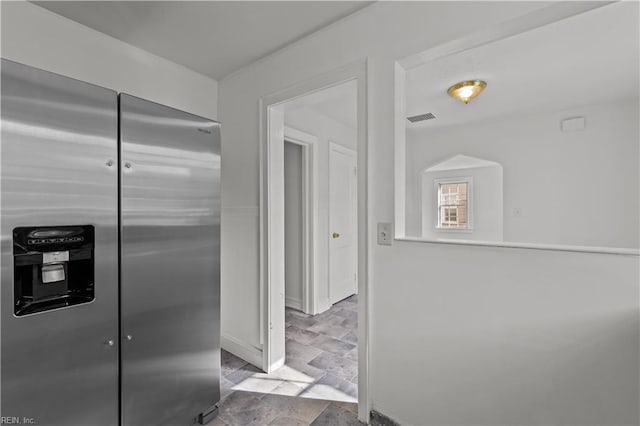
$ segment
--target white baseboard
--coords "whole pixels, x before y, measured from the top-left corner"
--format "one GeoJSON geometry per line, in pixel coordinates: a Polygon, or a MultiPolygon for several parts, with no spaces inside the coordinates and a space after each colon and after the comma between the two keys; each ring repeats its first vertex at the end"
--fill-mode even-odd
{"type": "Polygon", "coordinates": [[[285,299],[285,306],[288,307],[301,311],[303,311],[302,300],[300,299],[290,297],[286,296],[285,299]]]}
{"type": "Polygon", "coordinates": [[[221,334],[221,347],[225,350],[257,367],[257,368],[262,369],[262,351],[255,347],[226,334],[221,334]]]}

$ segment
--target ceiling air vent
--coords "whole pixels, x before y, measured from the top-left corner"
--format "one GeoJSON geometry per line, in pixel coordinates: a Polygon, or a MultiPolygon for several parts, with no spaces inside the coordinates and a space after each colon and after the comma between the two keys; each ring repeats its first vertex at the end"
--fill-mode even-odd
{"type": "Polygon", "coordinates": [[[434,119],[436,118],[434,114],[430,113],[424,113],[426,114],[422,114],[413,116],[407,118],[410,122],[414,123],[427,120],[434,119]]]}

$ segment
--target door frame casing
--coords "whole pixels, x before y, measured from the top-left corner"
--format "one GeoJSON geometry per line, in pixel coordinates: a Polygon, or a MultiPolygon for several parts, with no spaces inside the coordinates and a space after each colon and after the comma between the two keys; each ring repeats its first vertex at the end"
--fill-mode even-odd
{"type": "Polygon", "coordinates": [[[317,157],[317,137],[285,125],[284,130],[284,141],[300,146],[302,150],[302,245],[302,311],[307,314],[317,314],[317,308],[315,304],[316,297],[315,292],[317,257],[316,239],[317,231],[317,190],[316,186],[317,178],[317,167],[315,162],[317,157]]]}
{"type": "Polygon", "coordinates": [[[284,122],[282,108],[284,102],[349,81],[357,81],[357,131],[358,205],[358,359],[358,418],[368,424],[371,405],[369,387],[369,337],[368,262],[368,227],[367,155],[368,127],[367,112],[368,62],[365,58],[259,98],[260,198],[260,305],[261,309],[260,333],[262,338],[263,370],[269,373],[284,364],[284,313],[274,311],[274,307],[282,306],[284,311],[284,299],[281,288],[284,283],[280,283],[283,267],[282,261],[277,258],[283,250],[277,243],[279,238],[283,242],[283,235],[278,235],[282,230],[278,215],[282,209],[278,204],[280,200],[274,199],[276,175],[271,164],[278,147],[273,145],[279,140],[284,140],[284,122]],[[283,333],[279,340],[282,347],[274,348],[272,335],[274,328],[276,333],[283,333]],[[275,350],[281,351],[282,359],[273,356],[275,350]],[[273,318],[279,323],[274,325],[273,318]]]}

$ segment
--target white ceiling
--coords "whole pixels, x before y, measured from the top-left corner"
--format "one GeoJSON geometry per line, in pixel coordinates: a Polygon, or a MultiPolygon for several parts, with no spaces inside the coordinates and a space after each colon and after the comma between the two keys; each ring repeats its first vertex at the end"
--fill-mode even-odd
{"type": "Polygon", "coordinates": [[[301,108],[306,108],[316,113],[326,116],[351,129],[356,130],[357,124],[357,85],[355,81],[350,81],[324,89],[323,89],[287,102],[284,106],[285,111],[290,111],[301,108]]]}
{"type": "Polygon", "coordinates": [[[412,124],[407,121],[407,129],[465,123],[513,114],[559,111],[590,104],[621,99],[637,99],[639,90],[640,38],[637,2],[623,2],[603,7],[518,35],[433,61],[407,71],[406,88],[407,116],[432,112],[437,119],[412,124]],[[457,82],[476,78],[488,81],[487,89],[467,105],[446,95],[447,88],[457,82]]]}
{"type": "Polygon", "coordinates": [[[255,61],[372,3],[368,1],[33,1],[37,5],[94,29],[218,80],[255,61]]]}

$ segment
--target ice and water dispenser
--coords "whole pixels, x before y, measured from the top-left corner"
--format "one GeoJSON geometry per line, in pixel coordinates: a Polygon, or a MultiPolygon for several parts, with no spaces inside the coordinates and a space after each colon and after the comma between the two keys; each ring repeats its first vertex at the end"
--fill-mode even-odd
{"type": "Polygon", "coordinates": [[[83,226],[39,227],[21,227],[13,229],[14,283],[14,312],[16,316],[21,316],[68,306],[91,302],[94,298],[94,227],[90,225],[83,226]]]}

